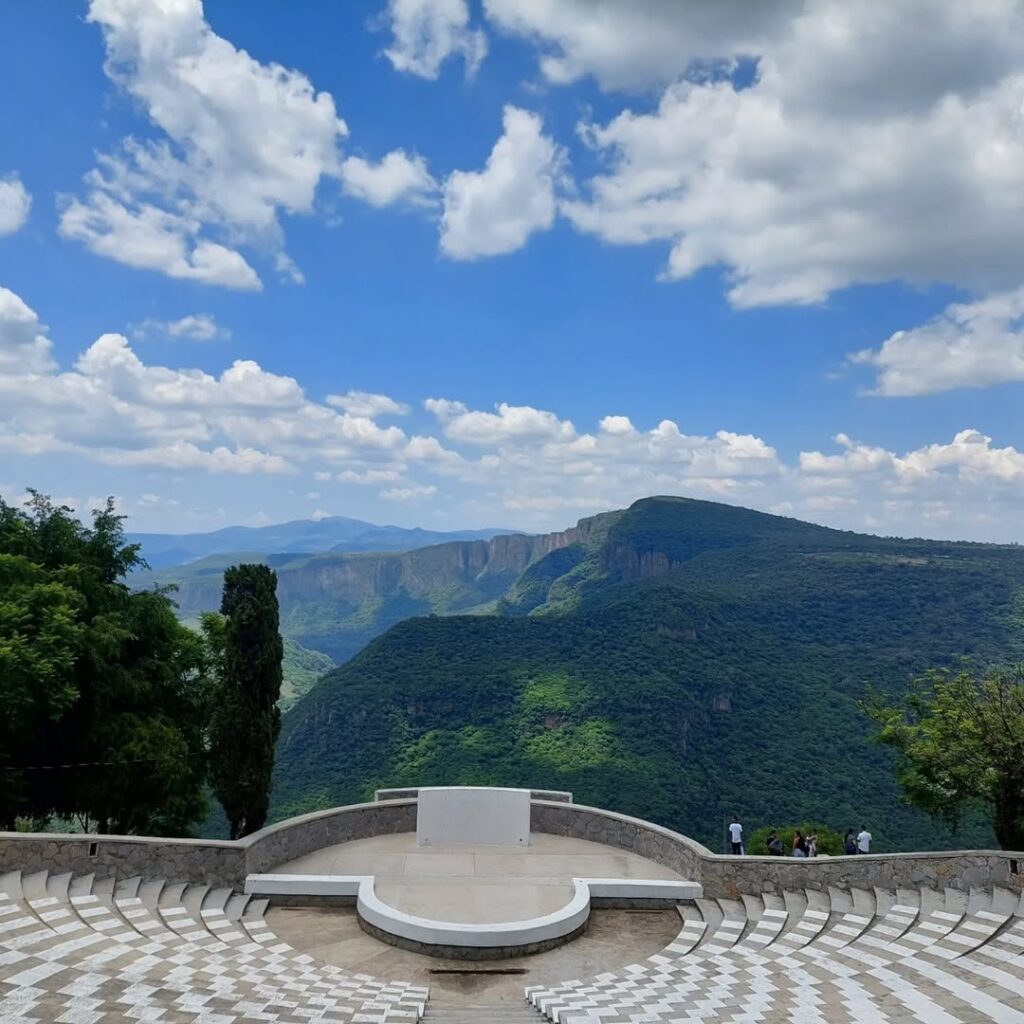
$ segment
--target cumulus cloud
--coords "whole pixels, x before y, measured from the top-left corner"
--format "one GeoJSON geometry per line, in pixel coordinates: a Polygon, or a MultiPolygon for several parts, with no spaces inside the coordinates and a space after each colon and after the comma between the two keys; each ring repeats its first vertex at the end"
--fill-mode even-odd
{"type": "Polygon", "coordinates": [[[579,425],[553,410],[500,402],[492,409],[475,409],[457,399],[433,398],[424,403],[438,430],[412,434],[377,421],[404,407],[387,396],[351,390],[322,403],[311,399],[298,379],[270,372],[251,359],[237,359],[219,372],[148,364],[121,334],[102,334],[67,368],[55,367],[48,338],[35,313],[14,293],[0,289],[0,452],[78,462],[86,460],[145,476],[136,494],[160,493],[160,476],[303,474],[318,481],[315,493],[300,485],[294,493],[334,502],[328,487],[373,488],[382,502],[428,503],[442,514],[475,519],[481,525],[504,521],[540,530],[565,526],[568,516],[624,506],[649,494],[682,494],[781,512],[830,525],[877,532],[1008,540],[1019,537],[1019,509],[1024,498],[1024,453],[974,428],[961,429],[950,438],[904,450],[875,440],[836,435],[835,446],[804,450],[796,460],[783,458],[767,438],[738,430],[692,433],[674,419],[650,417],[640,421],[616,411],[579,425]]]}
{"type": "Polygon", "coordinates": [[[353,416],[374,418],[384,415],[407,415],[410,407],[385,395],[355,390],[350,390],[342,395],[328,395],[325,400],[327,404],[341,409],[353,416]]]}
{"type": "Polygon", "coordinates": [[[454,171],[444,182],[440,245],[443,252],[451,258],[465,260],[507,253],[521,248],[532,234],[551,227],[556,213],[555,191],[565,162],[564,151],[543,133],[542,118],[530,112],[510,105],[503,109],[503,134],[493,148],[484,169],[476,172],[454,171]]]}
{"type": "Polygon", "coordinates": [[[1024,380],[1024,287],[1008,292],[995,294],[974,302],[953,304],[927,324],[896,332],[877,349],[867,349],[850,356],[851,362],[874,367],[877,371],[875,394],[886,396],[909,396],[929,394],[965,387],[976,388],[1006,382],[1024,380]]]}
{"type": "Polygon", "coordinates": [[[11,234],[19,230],[27,220],[31,205],[31,196],[16,174],[11,174],[0,178],[0,236],[11,234]]]}
{"type": "Polygon", "coordinates": [[[329,93],[315,91],[305,74],[273,64],[263,64],[212,31],[204,18],[201,0],[91,0],[88,19],[102,27],[107,51],[106,72],[144,111],[165,137],[157,141],[126,140],[117,153],[104,155],[88,177],[85,198],[66,198],[61,218],[61,233],[116,261],[182,278],[239,289],[259,288],[259,277],[236,246],[243,243],[269,255],[286,277],[300,276],[284,251],[279,215],[311,212],[319,180],[339,173],[338,142],[348,132],[329,93]]]}
{"type": "Polygon", "coordinates": [[[669,82],[710,57],[722,59],[753,52],[801,6],[800,0],[735,0],[729,3],[685,3],[672,0],[533,0],[484,0],[485,15],[500,31],[532,40],[541,50],[540,67],[545,79],[554,84],[567,84],[591,73],[607,89],[641,89],[669,82]]]}
{"type": "Polygon", "coordinates": [[[14,292],[0,286],[0,372],[18,372],[26,374],[44,374],[55,366],[52,356],[52,343],[47,336],[46,329],[40,322],[37,314],[14,292]]]}
{"type": "Polygon", "coordinates": [[[174,339],[184,339],[206,341],[231,338],[231,329],[218,325],[214,317],[207,313],[185,315],[177,320],[169,321],[147,319],[132,328],[132,333],[135,338],[141,339],[154,334],[162,335],[174,339]]]}
{"type": "Polygon", "coordinates": [[[421,206],[428,206],[434,204],[438,186],[427,170],[426,162],[421,156],[410,156],[402,150],[394,150],[376,163],[354,156],[346,158],[341,165],[341,176],[346,192],[376,207],[384,207],[400,202],[421,206]]]}
{"type": "Polygon", "coordinates": [[[372,419],[311,401],[296,379],[268,372],[253,360],[236,360],[217,376],[198,369],[176,369],[144,363],[122,334],[103,334],[78,357],[72,369],[59,372],[50,355],[50,344],[34,313],[14,294],[0,288],[0,447],[23,454],[69,453],[113,465],[245,474],[290,472],[303,463],[358,466],[375,461],[390,465],[408,457],[408,437],[399,428],[378,426],[372,419]]]}
{"type": "Polygon", "coordinates": [[[469,10],[466,0],[390,0],[387,13],[393,37],[392,45],[384,51],[395,69],[429,79],[436,79],[444,62],[449,56],[461,55],[465,61],[467,75],[472,76],[487,53],[487,40],[484,32],[469,28],[469,10]]]}
{"type": "Polygon", "coordinates": [[[571,439],[576,436],[572,422],[560,420],[554,413],[527,406],[512,406],[506,403],[499,403],[496,413],[469,410],[463,403],[444,399],[427,399],[423,406],[436,416],[442,425],[446,436],[455,440],[477,444],[489,445],[512,439],[571,439]]]}
{"type": "MultiPolygon", "coordinates": [[[[878,0],[846,5],[813,0],[759,39],[753,81],[737,76],[734,41],[703,56],[729,59],[705,74],[676,80],[665,89],[655,110],[624,111],[607,122],[580,125],[581,136],[607,168],[587,182],[584,196],[564,203],[563,210],[578,229],[619,245],[661,241],[671,248],[664,277],[679,280],[708,267],[725,267],[734,306],[820,302],[835,290],[854,284],[900,280],[916,283],[945,282],[987,291],[1019,283],[1018,240],[1024,232],[1024,134],[1021,130],[1024,77],[1024,7],[1009,0],[998,0],[980,7],[915,0],[897,5],[878,0]]],[[[630,40],[617,47],[630,53],[630,40]]]]}
{"type": "Polygon", "coordinates": [[[839,454],[825,455],[819,452],[805,452],[800,454],[800,468],[810,474],[850,475],[882,474],[901,484],[914,484],[931,478],[949,476],[971,483],[985,481],[1024,482],[1024,454],[1012,447],[993,448],[992,438],[973,428],[957,432],[951,442],[931,444],[901,454],[858,442],[841,433],[834,438],[842,450],[839,454]]]}

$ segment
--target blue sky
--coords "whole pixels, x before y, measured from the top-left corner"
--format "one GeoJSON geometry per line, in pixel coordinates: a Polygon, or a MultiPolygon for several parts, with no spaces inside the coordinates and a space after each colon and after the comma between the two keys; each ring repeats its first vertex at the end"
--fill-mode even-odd
{"type": "Polygon", "coordinates": [[[10,501],[35,486],[82,509],[113,493],[135,529],[192,530],[330,514],[438,528],[497,525],[546,530],[651,493],[690,494],[875,532],[1017,541],[1024,486],[1024,310],[1019,239],[1024,236],[1024,47],[1021,3],[993,3],[977,18],[935,0],[847,5],[783,0],[715,5],[599,0],[408,0],[292,5],[234,0],[63,0],[45,5],[17,1],[0,9],[0,94],[7,96],[0,139],[0,492],[10,501]]]}

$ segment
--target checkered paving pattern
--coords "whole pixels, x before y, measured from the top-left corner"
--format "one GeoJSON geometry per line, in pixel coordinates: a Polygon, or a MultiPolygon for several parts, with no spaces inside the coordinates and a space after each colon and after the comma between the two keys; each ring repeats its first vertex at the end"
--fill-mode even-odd
{"type": "Polygon", "coordinates": [[[424,988],[353,973],[319,962],[279,941],[262,918],[267,903],[224,889],[141,881],[13,872],[0,876],[0,1024],[113,1024],[117,1022],[159,1022],[163,1024],[316,1024],[394,1024],[421,1020],[428,994],[424,988]]]}
{"type": "Polygon", "coordinates": [[[895,1024],[1024,1024],[1024,897],[1012,891],[834,890],[825,893],[808,890],[743,898],[739,901],[702,899],[680,909],[683,923],[675,941],[655,956],[616,971],[554,986],[526,988],[526,999],[549,1020],[561,1024],[663,1024],[693,1021],[824,1024],[846,1021],[895,1024]]]}

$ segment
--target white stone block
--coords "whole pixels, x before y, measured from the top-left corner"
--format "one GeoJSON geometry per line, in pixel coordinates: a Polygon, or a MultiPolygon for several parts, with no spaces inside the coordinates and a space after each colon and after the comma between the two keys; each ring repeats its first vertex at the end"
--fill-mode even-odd
{"type": "Polygon", "coordinates": [[[417,845],[478,844],[508,846],[529,846],[530,822],[530,790],[481,787],[432,787],[419,789],[417,808],[417,845]]]}

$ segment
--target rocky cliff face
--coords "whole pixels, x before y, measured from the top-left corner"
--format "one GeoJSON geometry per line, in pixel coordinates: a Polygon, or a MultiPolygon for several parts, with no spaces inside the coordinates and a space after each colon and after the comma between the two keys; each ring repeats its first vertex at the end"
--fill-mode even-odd
{"type": "MultiPolygon", "coordinates": [[[[489,540],[452,542],[399,553],[342,553],[321,555],[278,568],[278,596],[283,612],[294,605],[320,601],[358,605],[400,594],[419,599],[452,588],[484,587],[479,602],[491,599],[503,580],[509,586],[527,567],[553,551],[578,543],[588,545],[600,542],[617,513],[606,513],[581,520],[569,530],[539,535],[510,534],[497,536],[489,540]]],[[[180,581],[177,597],[182,615],[189,616],[219,607],[221,576],[217,574],[194,578],[186,577],[180,581]]],[[[472,604],[471,595],[467,594],[467,604],[472,604]]]]}

